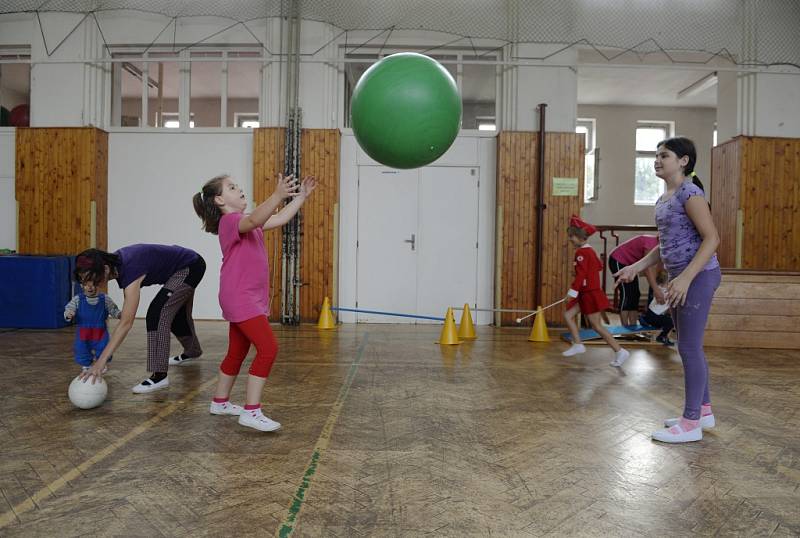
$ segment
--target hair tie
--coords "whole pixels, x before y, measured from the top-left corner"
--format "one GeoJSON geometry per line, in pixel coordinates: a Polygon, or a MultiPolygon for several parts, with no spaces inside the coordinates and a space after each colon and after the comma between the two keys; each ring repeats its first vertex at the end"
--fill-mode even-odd
{"type": "Polygon", "coordinates": [[[688,175],[691,177],[697,177],[696,173],[693,171],[688,175]]]}
{"type": "Polygon", "coordinates": [[[94,265],[92,259],[87,256],[78,256],[76,260],[76,266],[81,269],[86,269],[90,268],[94,265]]]}

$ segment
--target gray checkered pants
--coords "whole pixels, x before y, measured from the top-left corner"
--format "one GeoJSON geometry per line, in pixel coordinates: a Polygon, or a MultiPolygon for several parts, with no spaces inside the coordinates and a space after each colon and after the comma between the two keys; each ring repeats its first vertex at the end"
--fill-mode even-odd
{"type": "Polygon", "coordinates": [[[170,333],[174,334],[181,344],[187,357],[199,357],[202,352],[195,330],[192,318],[192,308],[195,289],[184,281],[190,272],[188,267],[173,274],[153,300],[148,308],[147,317],[147,338],[148,350],[147,371],[152,372],[167,372],[170,347],[170,333]]]}

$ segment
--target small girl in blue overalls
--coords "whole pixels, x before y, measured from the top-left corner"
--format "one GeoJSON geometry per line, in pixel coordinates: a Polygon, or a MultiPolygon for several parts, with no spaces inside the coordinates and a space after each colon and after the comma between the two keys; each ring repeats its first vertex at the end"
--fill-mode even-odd
{"type": "Polygon", "coordinates": [[[91,280],[81,282],[82,293],[75,295],[65,307],[64,318],[68,321],[76,321],[76,333],[73,347],[76,361],[84,370],[88,370],[96,358],[100,356],[109,340],[109,334],[107,329],[106,320],[109,316],[116,319],[120,318],[121,312],[112,299],[99,291],[91,280]]]}

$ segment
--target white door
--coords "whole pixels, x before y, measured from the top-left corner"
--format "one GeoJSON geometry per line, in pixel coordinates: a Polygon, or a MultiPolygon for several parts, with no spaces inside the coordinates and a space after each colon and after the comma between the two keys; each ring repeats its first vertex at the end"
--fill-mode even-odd
{"type": "MultiPolygon", "coordinates": [[[[359,166],[359,179],[357,273],[357,307],[361,309],[409,314],[417,314],[417,223],[419,170],[398,170],[376,166],[359,166]]],[[[414,323],[416,319],[361,313],[356,316],[357,322],[384,323],[414,323]]]]}
{"type": "MultiPolygon", "coordinates": [[[[417,270],[417,311],[419,315],[443,317],[448,306],[476,305],[477,297],[478,186],[479,169],[475,167],[434,167],[421,168],[419,207],[419,232],[417,270]]],[[[460,313],[455,312],[457,321],[460,313]]]]}

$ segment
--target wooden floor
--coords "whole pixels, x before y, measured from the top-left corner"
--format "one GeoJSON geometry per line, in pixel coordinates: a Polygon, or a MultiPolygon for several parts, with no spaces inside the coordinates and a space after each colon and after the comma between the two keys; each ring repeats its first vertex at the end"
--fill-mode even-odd
{"type": "MultiPolygon", "coordinates": [[[[0,536],[455,536],[693,536],[697,535],[796,536],[800,534],[800,361],[798,352],[710,348],[713,399],[719,426],[698,443],[673,447],[652,442],[648,435],[665,418],[679,414],[683,395],[682,368],[675,350],[659,347],[638,348],[621,371],[610,367],[611,349],[594,346],[581,358],[563,359],[564,343],[529,344],[525,330],[480,328],[478,341],[444,349],[435,344],[439,327],[360,325],[320,334],[314,327],[276,328],[282,351],[265,390],[265,413],[284,424],[280,433],[266,434],[240,427],[234,418],[209,415],[208,406],[218,364],[226,346],[227,326],[218,322],[198,323],[205,352],[201,360],[171,369],[169,390],[138,396],[129,391],[145,374],[144,324],[138,321],[108,373],[109,398],[100,409],[74,410],[66,396],[67,385],[78,370],[71,357],[72,331],[0,331],[3,412],[0,418],[0,536]]],[[[243,384],[234,388],[235,401],[241,401],[243,384]]]]}

